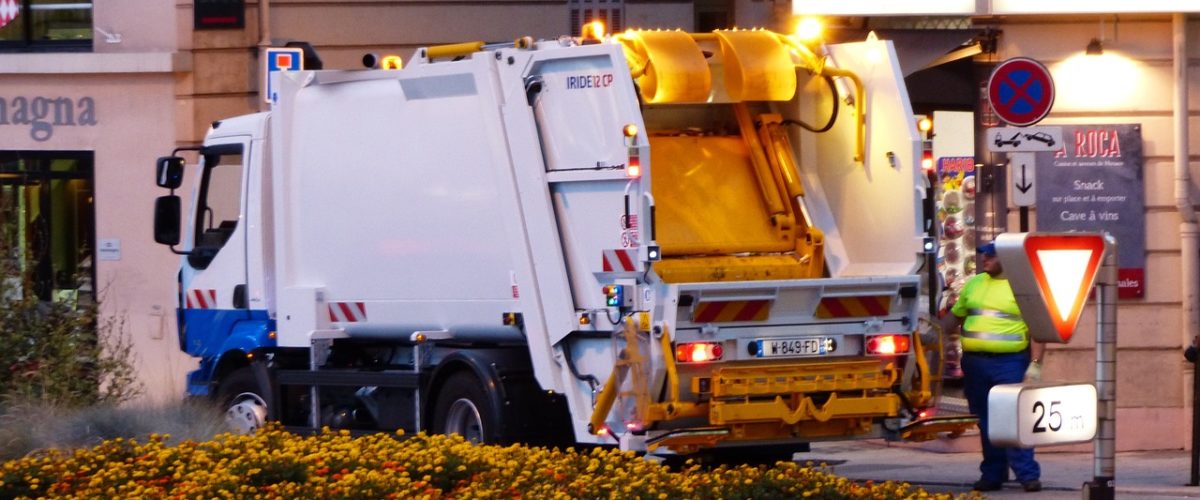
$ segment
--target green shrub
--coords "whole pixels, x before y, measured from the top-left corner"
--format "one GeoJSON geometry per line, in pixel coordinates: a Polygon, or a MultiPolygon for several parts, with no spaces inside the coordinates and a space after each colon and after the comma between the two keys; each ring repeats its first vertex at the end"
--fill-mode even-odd
{"type": "MultiPolygon", "coordinates": [[[[17,260],[0,258],[0,345],[4,346],[0,351],[0,405],[32,401],[69,406],[81,406],[128,401],[140,392],[132,362],[132,345],[121,316],[102,316],[98,304],[85,292],[75,300],[42,301],[36,295],[30,273],[23,271],[17,260]]],[[[0,230],[0,256],[15,254],[6,231],[0,230]]],[[[80,276],[76,281],[81,283],[86,277],[80,276]]]]}

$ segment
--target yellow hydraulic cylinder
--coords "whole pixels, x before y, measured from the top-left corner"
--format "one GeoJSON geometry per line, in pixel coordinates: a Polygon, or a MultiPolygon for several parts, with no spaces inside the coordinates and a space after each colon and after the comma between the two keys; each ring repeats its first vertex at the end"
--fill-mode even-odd
{"type": "Polygon", "coordinates": [[[468,55],[472,53],[481,51],[486,43],[478,40],[474,42],[467,42],[451,44],[431,46],[425,49],[426,57],[431,60],[434,59],[455,57],[468,55]]]}
{"type": "Polygon", "coordinates": [[[787,211],[780,196],[771,167],[765,155],[764,150],[747,107],[744,103],[738,103],[734,105],[735,115],[743,138],[747,145],[750,155],[751,162],[758,181],[762,198],[766,204],[771,218],[787,215],[787,211]]]}
{"type": "Polygon", "coordinates": [[[768,157],[776,164],[784,186],[789,197],[794,198],[804,195],[804,190],[798,176],[798,170],[791,153],[792,149],[790,141],[782,127],[782,118],[778,115],[762,115],[762,126],[761,131],[768,149],[768,157]]]}

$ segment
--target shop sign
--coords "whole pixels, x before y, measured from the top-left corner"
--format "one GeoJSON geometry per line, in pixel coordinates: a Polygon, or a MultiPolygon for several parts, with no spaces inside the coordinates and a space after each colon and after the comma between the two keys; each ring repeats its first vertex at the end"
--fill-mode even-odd
{"type": "Polygon", "coordinates": [[[1140,124],[1114,124],[1110,125],[1062,125],[1063,148],[1057,151],[1037,153],[1037,230],[1049,232],[1110,232],[1117,239],[1119,292],[1119,298],[1139,298],[1144,296],[1145,278],[1145,212],[1143,166],[1143,144],[1140,124]]]}
{"type": "Polygon", "coordinates": [[[31,138],[39,142],[45,142],[52,137],[56,127],[94,126],[98,124],[95,100],[89,96],[76,99],[67,97],[18,96],[14,97],[0,97],[0,127],[7,126],[28,127],[31,138]]]}

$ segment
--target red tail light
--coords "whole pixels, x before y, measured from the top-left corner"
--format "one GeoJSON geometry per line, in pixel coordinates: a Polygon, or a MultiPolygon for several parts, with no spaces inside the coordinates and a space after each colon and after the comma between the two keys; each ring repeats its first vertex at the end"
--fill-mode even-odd
{"type": "Polygon", "coordinates": [[[676,360],[681,363],[698,363],[715,361],[719,361],[723,356],[723,346],[719,343],[712,343],[702,342],[700,343],[690,343],[678,344],[676,347],[676,360]]]}
{"type": "Polygon", "coordinates": [[[626,173],[627,177],[634,178],[640,177],[641,172],[640,161],[640,157],[631,155],[628,160],[628,163],[626,169],[626,173]]]}
{"type": "Polygon", "coordinates": [[[868,336],[866,339],[866,346],[865,350],[867,355],[890,355],[903,354],[908,352],[910,348],[910,337],[906,334],[887,334],[883,335],[868,336]]]}

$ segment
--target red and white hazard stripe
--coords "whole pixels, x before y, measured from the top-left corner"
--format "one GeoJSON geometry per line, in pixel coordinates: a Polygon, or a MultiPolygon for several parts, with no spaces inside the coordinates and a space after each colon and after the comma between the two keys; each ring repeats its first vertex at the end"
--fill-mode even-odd
{"type": "Polygon", "coordinates": [[[21,6],[21,2],[18,0],[0,0],[0,29],[7,25],[12,21],[20,14],[21,6]]]}
{"type": "Polygon", "coordinates": [[[329,316],[331,322],[361,322],[367,319],[364,302],[332,302],[328,304],[329,316]]]}
{"type": "Polygon", "coordinates": [[[605,272],[633,272],[637,271],[637,249],[608,249],[602,251],[602,270],[605,272]]]}
{"type": "Polygon", "coordinates": [[[217,308],[216,289],[189,289],[186,295],[186,308],[193,309],[213,309],[217,308]]]}

